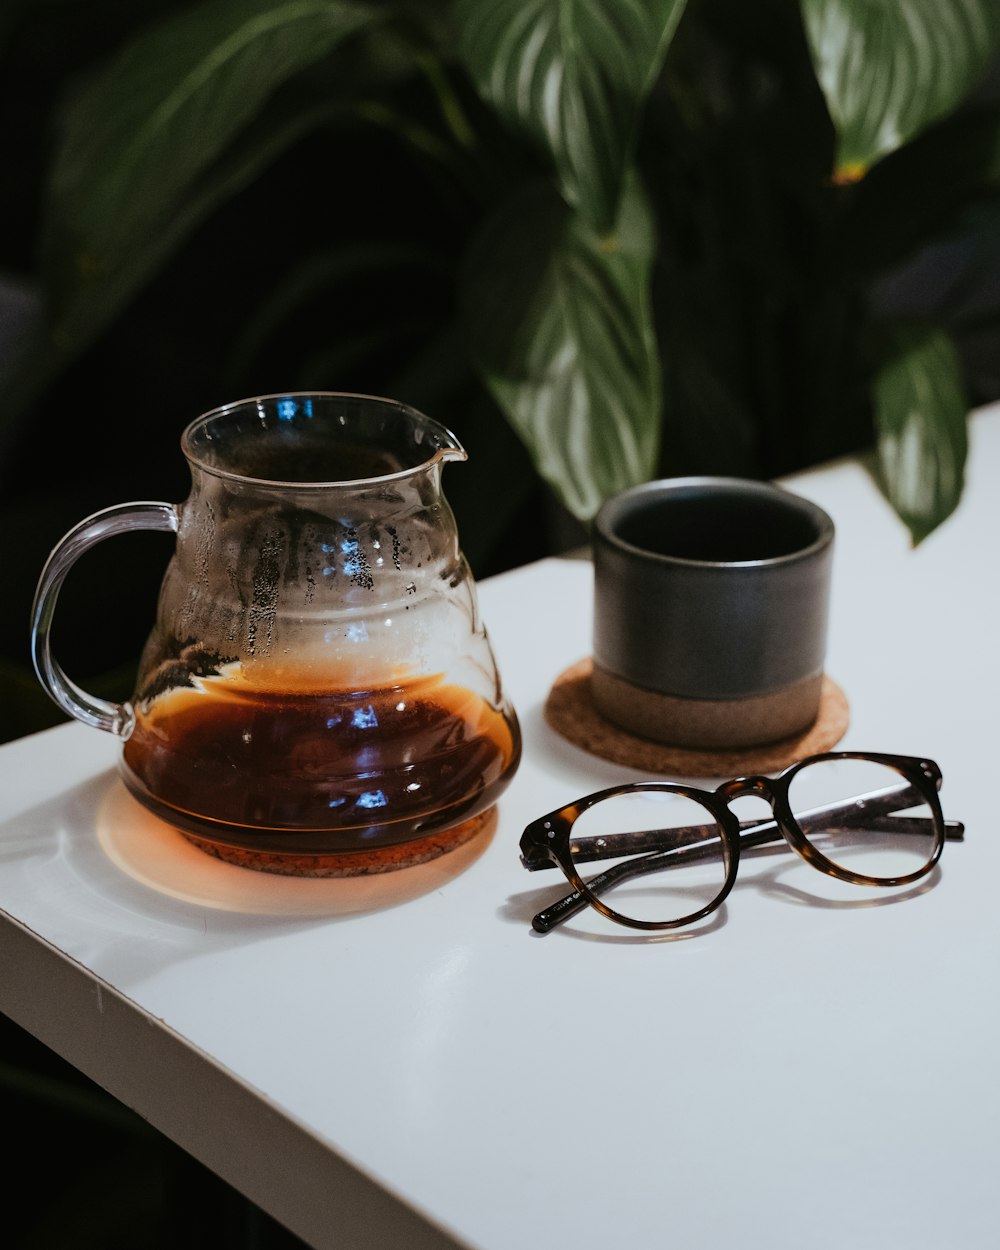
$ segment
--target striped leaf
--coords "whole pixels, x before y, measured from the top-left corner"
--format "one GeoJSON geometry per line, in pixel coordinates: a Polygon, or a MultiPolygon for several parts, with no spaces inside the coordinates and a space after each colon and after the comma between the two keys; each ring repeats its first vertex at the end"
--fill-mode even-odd
{"type": "Polygon", "coordinates": [[[953,511],[961,496],[967,448],[967,407],[959,358],[950,337],[942,330],[924,326],[908,326],[893,332],[875,381],[874,393],[878,466],[883,488],[890,502],[910,530],[914,543],[919,543],[953,511]]]}
{"type": "Polygon", "coordinates": [[[642,105],[659,69],[686,0],[457,0],[454,12],[459,27],[461,52],[479,90],[505,120],[531,134],[552,156],[563,194],[596,231],[612,227],[642,105]]]}
{"type": "Polygon", "coordinates": [[[505,203],[484,230],[469,256],[464,279],[466,311],[474,355],[485,382],[528,449],[538,469],[570,511],[586,521],[613,492],[652,476],[658,453],[660,400],[659,371],[647,292],[654,239],[645,199],[637,186],[629,180],[613,235],[597,236],[547,184],[532,184],[505,203]]]}
{"type": "Polygon", "coordinates": [[[875,161],[904,144],[931,123],[949,113],[978,82],[1000,46],[1000,3],[996,0],[800,0],[815,69],[837,132],[836,179],[849,182],[861,176],[875,161]]]}

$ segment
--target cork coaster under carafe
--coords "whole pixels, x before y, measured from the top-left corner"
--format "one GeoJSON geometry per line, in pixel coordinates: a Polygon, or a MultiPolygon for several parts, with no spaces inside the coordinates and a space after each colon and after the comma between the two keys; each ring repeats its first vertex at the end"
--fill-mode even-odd
{"type": "Polygon", "coordinates": [[[726,777],[779,770],[806,756],[831,750],[846,732],[849,720],[849,708],[845,692],[830,678],[824,675],[817,719],[807,730],[771,743],[756,746],[727,749],[687,748],[659,743],[627,732],[604,718],[594,704],[590,691],[592,660],[588,657],[565,669],[554,681],[543,709],[547,723],[564,738],[580,748],[606,760],[645,772],[699,778],[726,777]]]}
{"type": "Polygon", "coordinates": [[[455,850],[481,835],[488,837],[496,821],[496,811],[493,807],[451,828],[434,833],[424,838],[392,846],[335,854],[283,854],[265,851],[255,851],[211,842],[185,830],[178,830],[193,846],[225,862],[254,870],[289,876],[310,877],[353,877],[390,872],[423,864],[455,850]]]}

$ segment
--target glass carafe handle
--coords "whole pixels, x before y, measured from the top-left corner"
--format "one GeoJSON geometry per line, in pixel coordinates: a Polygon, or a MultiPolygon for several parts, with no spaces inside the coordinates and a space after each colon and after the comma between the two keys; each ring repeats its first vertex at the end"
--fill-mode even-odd
{"type": "Polygon", "coordinates": [[[114,703],[87,694],[68,678],[52,654],[50,634],[58,594],[71,567],[82,554],[102,540],[117,534],[143,529],[178,532],[179,511],[176,506],[162,502],[142,501],[112,506],[87,517],[67,533],[52,551],[41,575],[32,610],[31,649],[34,666],[40,682],[56,703],[68,714],[84,723],[127,739],[134,725],[134,710],[130,703],[114,703]]]}

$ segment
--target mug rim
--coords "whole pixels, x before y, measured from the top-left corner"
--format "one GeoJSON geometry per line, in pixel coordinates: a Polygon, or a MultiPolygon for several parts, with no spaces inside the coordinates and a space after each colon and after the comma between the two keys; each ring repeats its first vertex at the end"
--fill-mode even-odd
{"type": "Polygon", "coordinates": [[[370,487],[401,480],[427,469],[437,462],[449,460],[467,460],[467,453],[460,441],[449,428],[411,405],[387,397],[357,392],[306,389],[274,392],[250,396],[213,407],[192,420],[183,430],[180,440],[181,451],[188,463],[217,478],[260,487],[270,487],[285,490],[313,490],[337,487],[370,487]],[[238,409],[249,409],[286,400],[295,401],[306,399],[356,401],[366,404],[376,405],[417,420],[422,426],[439,434],[442,443],[426,459],[396,472],[353,478],[302,480],[258,477],[210,463],[192,445],[195,434],[212,421],[223,417],[238,409]]]}
{"type": "Polygon", "coordinates": [[[833,543],[835,527],[831,517],[821,506],[789,489],[774,482],[734,476],[689,475],[655,479],[627,488],[608,498],[594,517],[594,531],[605,543],[628,555],[661,565],[673,565],[710,570],[749,569],[778,567],[813,557],[833,543]],[[738,560],[716,560],[667,554],[634,544],[621,537],[612,527],[630,514],[630,505],[648,496],[668,496],[683,490],[706,487],[727,489],[731,492],[775,499],[810,518],[816,525],[817,537],[807,544],[775,556],[738,560]]]}

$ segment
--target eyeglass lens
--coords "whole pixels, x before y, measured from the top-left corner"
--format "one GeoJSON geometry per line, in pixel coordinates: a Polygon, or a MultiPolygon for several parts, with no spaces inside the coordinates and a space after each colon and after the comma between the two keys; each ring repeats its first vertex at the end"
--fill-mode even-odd
{"type": "Polygon", "coordinates": [[[804,835],[831,863],[848,872],[880,879],[903,877],[920,870],[934,857],[936,830],[932,811],[904,775],[883,762],[861,759],[830,759],[808,764],[793,775],[789,787],[789,804],[804,835]]]}
{"type": "Polygon", "coordinates": [[[653,832],[663,834],[653,842],[667,853],[656,856],[657,871],[631,877],[618,866],[637,860],[634,852],[602,859],[598,865],[580,864],[578,871],[612,910],[637,921],[661,923],[671,922],[695,914],[711,904],[723,889],[726,873],[722,838],[713,812],[694,797],[654,789],[638,789],[604,799],[582,813],[574,824],[571,839],[571,854],[579,850],[581,859],[601,850],[601,842],[623,833],[653,832]]]}

